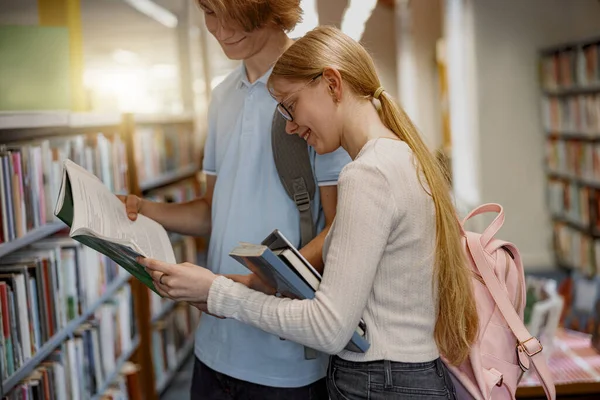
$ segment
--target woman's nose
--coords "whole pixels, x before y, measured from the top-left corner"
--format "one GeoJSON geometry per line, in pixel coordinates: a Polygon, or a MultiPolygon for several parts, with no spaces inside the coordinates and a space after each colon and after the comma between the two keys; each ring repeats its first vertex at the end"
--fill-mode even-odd
{"type": "Polygon", "coordinates": [[[286,124],[286,132],[289,134],[296,134],[297,132],[298,126],[299,125],[292,121],[287,121],[286,124]]]}

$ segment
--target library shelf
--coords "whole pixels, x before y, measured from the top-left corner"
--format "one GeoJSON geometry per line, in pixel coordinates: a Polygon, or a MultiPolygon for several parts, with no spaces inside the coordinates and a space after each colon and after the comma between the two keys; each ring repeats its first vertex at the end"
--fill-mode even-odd
{"type": "Polygon", "coordinates": [[[195,336],[194,332],[193,332],[182,347],[181,347],[177,353],[177,362],[174,368],[166,372],[162,380],[158,381],[157,386],[156,393],[162,394],[167,388],[178,371],[182,366],[185,362],[192,351],[194,346],[195,340],[195,336]]]}
{"type": "Polygon", "coordinates": [[[600,182],[582,178],[574,176],[573,175],[556,171],[548,170],[547,175],[552,178],[569,181],[579,185],[579,186],[583,186],[595,189],[600,189],[600,182]]]}
{"type": "Polygon", "coordinates": [[[193,177],[199,170],[199,165],[193,164],[188,166],[181,168],[175,171],[165,173],[155,178],[149,180],[140,184],[140,188],[142,192],[146,192],[160,188],[171,184],[176,183],[184,179],[193,177]]]}
{"type": "Polygon", "coordinates": [[[140,338],[138,334],[132,341],[131,348],[124,352],[118,359],[115,365],[115,369],[111,373],[105,380],[102,386],[98,391],[92,398],[92,400],[100,400],[103,394],[108,388],[115,380],[120,373],[123,367],[127,361],[131,358],[132,354],[136,351],[140,344],[140,338]]]}
{"type": "Polygon", "coordinates": [[[12,375],[2,382],[1,393],[1,397],[8,393],[24,379],[31,374],[36,367],[42,362],[63,342],[74,333],[76,329],[92,316],[99,306],[112,298],[118,290],[126,284],[131,278],[130,274],[125,274],[108,285],[102,296],[88,309],[81,315],[69,322],[67,326],[50,338],[36,353],[36,354],[23,365],[12,375]]]}
{"type": "Polygon", "coordinates": [[[151,323],[153,325],[162,320],[171,313],[174,309],[177,303],[173,301],[164,306],[157,315],[152,318],[151,323]]]}
{"type": "Polygon", "coordinates": [[[20,238],[4,243],[0,245],[0,258],[49,236],[62,230],[69,227],[61,222],[53,222],[41,226],[30,231],[20,238]]]}
{"type": "Polygon", "coordinates": [[[600,93],[600,85],[587,85],[585,86],[581,86],[563,87],[555,89],[543,89],[544,94],[548,96],[566,96],[579,95],[600,93]]]}

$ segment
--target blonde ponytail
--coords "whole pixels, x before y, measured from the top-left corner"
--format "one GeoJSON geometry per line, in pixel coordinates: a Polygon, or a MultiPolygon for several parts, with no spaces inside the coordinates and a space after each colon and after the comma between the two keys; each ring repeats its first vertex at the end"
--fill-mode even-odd
{"type": "Polygon", "coordinates": [[[340,73],[345,83],[357,96],[367,99],[378,98],[381,104],[378,112],[385,126],[393,132],[410,147],[417,161],[420,171],[419,176],[425,177],[428,192],[433,199],[436,215],[436,248],[434,273],[439,299],[434,337],[440,352],[451,363],[456,365],[465,360],[476,337],[479,323],[471,285],[471,277],[461,245],[461,234],[447,179],[439,163],[427,147],[409,117],[396,104],[381,87],[372,58],[362,46],[336,28],[330,27],[319,27],[309,32],[293,44],[280,58],[274,67],[268,84],[272,90],[273,80],[282,77],[295,80],[310,79],[320,73],[327,67],[335,67],[340,73]]]}
{"type": "Polygon", "coordinates": [[[447,358],[449,362],[456,365],[465,360],[476,337],[478,329],[478,316],[471,288],[471,273],[467,267],[465,256],[460,243],[461,234],[447,179],[440,164],[426,146],[413,123],[403,110],[384,92],[378,97],[381,104],[379,113],[383,123],[411,148],[427,181],[430,194],[434,202],[436,214],[436,252],[434,273],[437,281],[439,302],[434,336],[440,352],[447,358]]]}

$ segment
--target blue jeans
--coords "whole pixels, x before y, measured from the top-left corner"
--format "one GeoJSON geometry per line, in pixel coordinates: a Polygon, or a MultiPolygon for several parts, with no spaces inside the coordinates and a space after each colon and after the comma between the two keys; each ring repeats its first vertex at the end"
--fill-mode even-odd
{"type": "Polygon", "coordinates": [[[422,400],[427,399],[456,399],[455,390],[448,371],[443,363],[439,358],[431,362],[415,363],[392,362],[388,361],[356,362],[345,361],[334,355],[330,360],[327,377],[327,384],[330,400],[348,400],[367,399],[371,400],[406,399],[422,400]]]}

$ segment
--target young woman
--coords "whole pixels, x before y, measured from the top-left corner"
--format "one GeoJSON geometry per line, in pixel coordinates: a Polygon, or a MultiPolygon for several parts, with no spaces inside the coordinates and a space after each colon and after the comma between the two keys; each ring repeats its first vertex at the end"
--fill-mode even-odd
{"type": "Polygon", "coordinates": [[[282,337],[333,355],[328,370],[328,388],[331,399],[408,399],[455,398],[454,388],[439,354],[455,365],[464,360],[477,333],[478,321],[466,262],[460,244],[460,232],[446,177],[407,116],[382,88],[371,58],[362,46],[335,28],[321,26],[295,42],[280,58],[273,69],[268,85],[278,104],[278,109],[287,120],[287,133],[300,135],[320,154],[332,152],[342,146],[353,159],[339,176],[337,215],[324,244],[325,265],[322,282],[313,300],[295,300],[266,295],[192,264],[172,265],[154,260],[143,260],[161,294],[178,300],[205,304],[211,314],[241,321],[282,337]],[[364,354],[344,350],[361,317],[365,320],[370,349],[364,354]]]}

